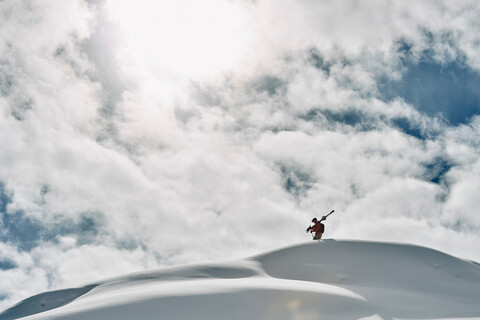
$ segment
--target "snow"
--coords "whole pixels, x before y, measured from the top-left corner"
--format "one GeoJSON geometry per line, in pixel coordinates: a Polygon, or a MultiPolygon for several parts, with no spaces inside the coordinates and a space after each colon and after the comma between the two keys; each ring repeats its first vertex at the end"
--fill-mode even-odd
{"type": "Polygon", "coordinates": [[[29,320],[52,319],[86,320],[91,319],[194,319],[198,320],[209,319],[374,319],[480,319],[480,264],[460,259],[429,248],[402,244],[337,240],[323,240],[293,246],[237,261],[167,268],[153,272],[139,273],[102,281],[84,287],[43,293],[27,299],[0,314],[0,320],[24,318],[29,320]]]}

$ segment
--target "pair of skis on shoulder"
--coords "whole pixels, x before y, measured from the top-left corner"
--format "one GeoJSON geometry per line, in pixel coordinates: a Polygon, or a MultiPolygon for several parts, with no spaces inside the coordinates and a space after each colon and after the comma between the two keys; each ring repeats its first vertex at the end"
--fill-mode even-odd
{"type": "MultiPolygon", "coordinates": [[[[331,211],[331,212],[324,216],[322,216],[321,221],[322,221],[326,220],[328,216],[330,216],[333,212],[334,214],[334,210],[331,211]]],[[[313,236],[313,240],[317,240],[317,242],[320,242],[321,239],[315,239],[313,236]]]]}
{"type": "Polygon", "coordinates": [[[331,212],[324,216],[322,216],[322,220],[326,220],[327,217],[333,213],[334,213],[334,210],[331,211],[331,212]]]}

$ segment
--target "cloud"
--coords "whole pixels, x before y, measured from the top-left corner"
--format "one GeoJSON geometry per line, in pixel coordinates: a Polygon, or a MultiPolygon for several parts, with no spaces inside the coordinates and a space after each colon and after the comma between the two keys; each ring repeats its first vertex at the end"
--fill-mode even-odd
{"type": "MultiPolygon", "coordinates": [[[[202,67],[189,75],[187,69],[165,71],[154,55],[144,60],[130,53],[128,39],[109,11],[115,3],[99,1],[44,2],[28,1],[3,1],[0,5],[4,26],[0,32],[0,140],[0,180],[0,307],[5,307],[39,291],[90,282],[123,273],[175,264],[238,258],[309,238],[303,232],[312,217],[336,209],[327,224],[328,237],[413,242],[478,260],[478,193],[480,130],[476,91],[467,85],[478,83],[478,49],[475,15],[479,9],[475,2],[458,3],[429,1],[419,3],[336,1],[286,1],[280,6],[272,0],[250,2],[234,1],[226,12],[237,9],[243,44],[241,54],[217,71],[202,67]]],[[[159,48],[167,42],[148,29],[140,36],[159,48]]],[[[196,53],[182,52],[181,58],[196,53]]]]}

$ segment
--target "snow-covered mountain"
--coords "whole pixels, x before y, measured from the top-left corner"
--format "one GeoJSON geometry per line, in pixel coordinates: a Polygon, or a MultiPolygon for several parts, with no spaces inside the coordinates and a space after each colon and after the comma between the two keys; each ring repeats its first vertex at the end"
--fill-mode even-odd
{"type": "Polygon", "coordinates": [[[474,262],[459,259],[441,252],[423,247],[401,244],[373,242],[324,240],[289,247],[238,261],[167,268],[152,272],[139,273],[103,281],[82,287],[43,293],[27,299],[0,314],[1,320],[22,318],[31,320],[48,319],[90,320],[95,319],[117,320],[122,319],[193,319],[197,320],[228,319],[386,319],[480,319],[480,265],[474,262]]]}

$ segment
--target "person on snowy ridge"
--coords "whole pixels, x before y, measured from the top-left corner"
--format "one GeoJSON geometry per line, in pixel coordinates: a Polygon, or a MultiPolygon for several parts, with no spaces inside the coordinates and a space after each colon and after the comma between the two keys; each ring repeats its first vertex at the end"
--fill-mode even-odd
{"type": "Polygon", "coordinates": [[[313,226],[309,226],[306,230],[307,233],[310,232],[315,234],[313,238],[313,240],[320,240],[325,230],[325,227],[323,223],[320,222],[326,220],[327,217],[335,211],[333,209],[330,213],[325,216],[322,216],[322,217],[320,221],[317,220],[317,218],[313,218],[312,221],[314,224],[313,226]]]}
{"type": "Polygon", "coordinates": [[[325,217],[321,217],[323,218],[319,221],[318,222],[317,218],[313,218],[312,221],[314,224],[313,226],[309,226],[306,231],[308,234],[308,232],[315,233],[314,237],[312,238],[315,240],[319,240],[321,239],[325,229],[324,224],[320,222],[325,220],[325,217]]]}

